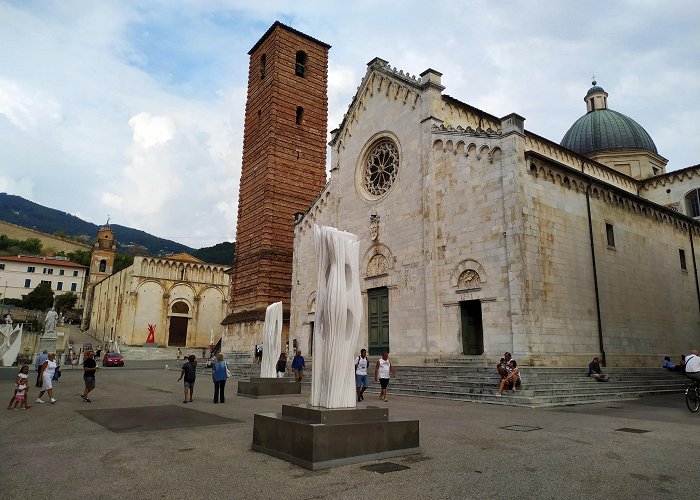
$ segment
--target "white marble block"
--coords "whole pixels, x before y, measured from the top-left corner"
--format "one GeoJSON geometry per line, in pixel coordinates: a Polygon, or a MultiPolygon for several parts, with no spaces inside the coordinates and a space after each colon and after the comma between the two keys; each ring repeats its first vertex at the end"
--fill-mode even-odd
{"type": "Polygon", "coordinates": [[[318,282],[317,287],[311,396],[310,405],[328,408],[352,408],[356,406],[356,400],[353,359],[363,313],[359,279],[359,245],[356,235],[333,228],[316,225],[314,229],[315,248],[318,265],[318,282]]]}
{"type": "Polygon", "coordinates": [[[281,338],[283,314],[282,306],[282,302],[276,302],[267,307],[263,335],[263,353],[260,378],[276,378],[276,364],[279,358],[281,350],[281,338]]]}

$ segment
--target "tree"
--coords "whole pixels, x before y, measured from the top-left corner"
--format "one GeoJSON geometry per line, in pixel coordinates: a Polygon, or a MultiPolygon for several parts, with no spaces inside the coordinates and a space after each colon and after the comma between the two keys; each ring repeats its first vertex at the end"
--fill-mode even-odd
{"type": "Polygon", "coordinates": [[[55,306],[57,310],[62,312],[73,308],[78,300],[78,296],[72,292],[69,292],[56,296],[55,302],[55,306]]]}
{"type": "Polygon", "coordinates": [[[70,261],[86,266],[90,266],[91,256],[91,252],[86,250],[75,250],[77,251],[70,252],[66,254],[70,261]]]}
{"type": "Polygon", "coordinates": [[[53,305],[54,294],[49,283],[40,283],[37,287],[24,297],[22,301],[22,307],[34,310],[44,310],[49,308],[53,305]]]}
{"type": "Polygon", "coordinates": [[[115,257],[113,272],[115,273],[133,264],[134,259],[134,255],[129,255],[117,253],[115,257]]]}

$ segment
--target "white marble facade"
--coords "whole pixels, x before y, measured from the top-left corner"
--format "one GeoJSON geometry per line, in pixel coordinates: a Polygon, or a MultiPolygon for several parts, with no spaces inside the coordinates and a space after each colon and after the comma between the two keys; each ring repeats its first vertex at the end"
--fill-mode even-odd
{"type": "Polygon", "coordinates": [[[226,312],[226,296],[229,280],[225,266],[205,263],[191,256],[181,255],[176,258],[135,257],[132,265],[104,279],[95,285],[88,333],[106,344],[111,338],[123,345],[142,345],[147,339],[149,324],[156,324],[155,341],[159,346],[209,347],[212,330],[217,338],[222,330],[221,322],[226,312]]]}
{"type": "Polygon", "coordinates": [[[380,59],[372,60],[340,127],[333,132],[330,181],[317,200],[296,224],[290,334],[307,353],[312,345],[318,310],[313,225],[330,225],[358,235],[364,318],[355,350],[370,345],[368,302],[373,291],[384,290],[388,295],[388,344],[394,361],[419,362],[470,353],[481,355],[492,363],[507,349],[522,363],[551,366],[585,365],[604,348],[609,365],[658,365],[663,354],[677,355],[700,343],[700,313],[695,264],[699,259],[700,227],[697,221],[665,206],[700,186],[697,167],[676,179],[672,172],[640,181],[572,152],[524,129],[524,118],[512,114],[500,119],[443,94],[440,74],[430,69],[417,78],[396,70],[380,59]],[[474,345],[465,324],[481,314],[474,345]],[[673,191],[660,190],[665,182],[673,191]],[[607,244],[612,231],[615,244],[607,244]],[[594,272],[591,237],[596,261],[594,272]]]}

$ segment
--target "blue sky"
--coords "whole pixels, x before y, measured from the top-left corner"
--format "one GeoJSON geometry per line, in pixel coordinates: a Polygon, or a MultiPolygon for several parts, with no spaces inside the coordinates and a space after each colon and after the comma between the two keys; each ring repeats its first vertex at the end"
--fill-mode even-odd
{"type": "Polygon", "coordinates": [[[445,93],[500,117],[514,111],[525,117],[527,129],[559,143],[569,126],[586,111],[583,99],[593,74],[609,94],[609,106],[644,125],[672,170],[700,163],[700,5],[696,2],[647,0],[571,2],[531,0],[440,2],[410,1],[296,2],[204,0],[136,2],[130,1],[0,1],[0,160],[0,190],[101,223],[110,215],[113,222],[134,227],[196,247],[234,239],[249,49],[276,19],[332,45],[329,63],[329,131],[339,124],[371,58],[380,57],[413,75],[431,67],[443,73],[445,93]]]}

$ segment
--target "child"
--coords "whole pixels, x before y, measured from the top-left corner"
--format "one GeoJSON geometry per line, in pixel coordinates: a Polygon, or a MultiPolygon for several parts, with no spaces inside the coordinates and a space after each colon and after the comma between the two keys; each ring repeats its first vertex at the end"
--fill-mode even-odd
{"type": "Polygon", "coordinates": [[[31,407],[27,406],[28,394],[28,384],[27,384],[29,368],[27,365],[21,367],[20,371],[16,377],[16,386],[14,394],[7,409],[16,409],[18,405],[23,410],[31,407]]]}

